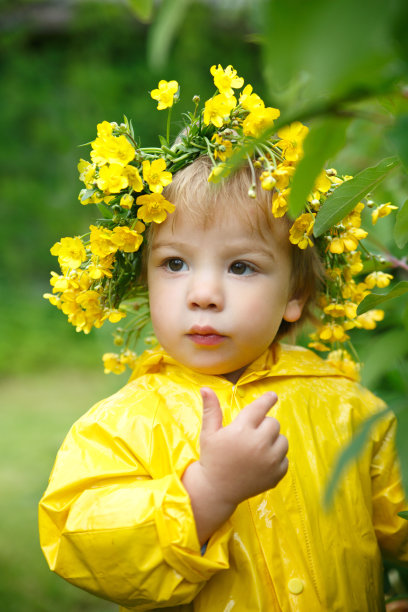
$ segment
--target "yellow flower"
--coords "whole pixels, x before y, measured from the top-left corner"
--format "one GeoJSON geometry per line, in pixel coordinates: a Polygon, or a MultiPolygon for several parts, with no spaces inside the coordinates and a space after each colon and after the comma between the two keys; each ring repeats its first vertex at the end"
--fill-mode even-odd
{"type": "Polygon", "coordinates": [[[393,278],[391,274],[380,272],[382,271],[376,271],[371,273],[366,277],[364,281],[368,288],[372,289],[376,286],[380,288],[383,288],[388,286],[393,278]]]}
{"type": "Polygon", "coordinates": [[[235,107],[237,102],[234,96],[227,97],[225,94],[219,94],[205,102],[204,114],[203,118],[205,125],[209,125],[211,122],[215,127],[221,128],[224,122],[228,120],[231,112],[235,107]]]}
{"type": "Polygon", "coordinates": [[[363,264],[361,260],[361,253],[358,251],[354,251],[356,252],[347,253],[346,258],[347,264],[349,267],[351,275],[355,275],[362,271],[363,267],[363,264]]]}
{"type": "Polygon", "coordinates": [[[345,332],[343,326],[333,322],[331,322],[321,327],[318,333],[320,339],[325,341],[332,342],[338,341],[339,342],[344,342],[349,338],[345,332]]]}
{"type": "Polygon", "coordinates": [[[273,176],[271,171],[264,171],[260,176],[261,188],[267,191],[272,191],[274,188],[276,184],[276,180],[273,176]]]}
{"type": "Polygon", "coordinates": [[[230,140],[224,139],[218,134],[214,134],[212,139],[216,144],[214,151],[214,159],[218,158],[223,162],[225,162],[227,158],[231,156],[233,151],[232,150],[232,143],[230,140]]]}
{"type": "Polygon", "coordinates": [[[162,110],[173,106],[174,100],[179,88],[178,82],[174,80],[168,82],[165,80],[161,80],[158,84],[158,88],[151,91],[151,97],[158,102],[157,110],[162,110]]]}
{"type": "Polygon", "coordinates": [[[117,137],[113,136],[100,137],[98,136],[91,144],[93,150],[91,152],[91,160],[99,166],[109,163],[112,164],[118,164],[124,167],[135,157],[135,150],[126,137],[123,134],[117,137]]]}
{"type": "Polygon", "coordinates": [[[126,252],[136,252],[139,248],[143,241],[143,237],[136,231],[132,230],[126,226],[116,226],[113,230],[112,242],[116,245],[119,250],[126,252]]]}
{"type": "Polygon", "coordinates": [[[101,197],[96,193],[95,193],[90,197],[85,197],[86,190],[84,189],[82,190],[81,190],[78,196],[78,198],[82,205],[84,205],[101,202],[104,199],[101,197]]]}
{"type": "Polygon", "coordinates": [[[119,374],[123,373],[126,369],[126,365],[121,362],[119,355],[112,353],[106,353],[102,356],[104,367],[104,373],[110,373],[119,374]]]}
{"type": "Polygon", "coordinates": [[[113,233],[109,229],[105,228],[100,228],[96,226],[91,225],[90,228],[91,231],[90,236],[90,244],[91,250],[93,254],[99,257],[104,258],[116,252],[117,251],[117,247],[113,241],[113,233]]]}
{"type": "Polygon", "coordinates": [[[300,122],[296,121],[291,124],[280,129],[277,133],[280,139],[277,144],[277,145],[282,151],[286,160],[288,161],[295,162],[299,160],[303,155],[303,142],[308,133],[309,129],[300,122]]]}
{"type": "Polygon", "coordinates": [[[127,193],[123,195],[120,200],[120,206],[125,209],[129,210],[131,209],[134,202],[134,197],[127,193]]]}
{"type": "Polygon", "coordinates": [[[320,352],[330,351],[328,350],[330,350],[327,346],[320,342],[316,341],[308,343],[308,347],[312,348],[320,352]]]}
{"type": "Polygon", "coordinates": [[[151,163],[147,160],[143,161],[142,165],[143,169],[143,180],[148,183],[149,188],[152,192],[157,194],[161,193],[164,187],[172,182],[172,173],[165,171],[166,163],[163,157],[155,160],[151,163]]]}
{"type": "Polygon", "coordinates": [[[313,242],[309,237],[313,229],[315,216],[311,213],[304,213],[297,218],[291,228],[289,235],[289,239],[292,244],[297,244],[300,249],[304,250],[309,246],[313,246],[313,242]]]}
{"type": "Polygon", "coordinates": [[[362,328],[367,330],[371,330],[375,329],[377,321],[378,322],[384,319],[384,311],[379,309],[374,309],[366,312],[356,318],[355,322],[357,327],[362,328]]]}
{"type": "Polygon", "coordinates": [[[58,257],[58,260],[61,266],[66,266],[69,268],[77,269],[86,259],[86,251],[84,245],[79,237],[64,237],[58,242],[54,244],[50,250],[51,254],[58,257]]]}
{"type": "Polygon", "coordinates": [[[372,221],[373,225],[375,225],[378,219],[389,215],[394,209],[398,209],[398,207],[397,206],[393,206],[389,201],[388,203],[380,205],[376,209],[372,211],[372,221]]]}
{"type": "Polygon", "coordinates": [[[348,352],[342,349],[330,352],[327,357],[327,361],[347,376],[354,378],[359,378],[359,374],[360,368],[359,364],[352,360],[348,352]]]}
{"type": "Polygon", "coordinates": [[[346,231],[341,233],[339,236],[332,238],[329,244],[329,251],[332,253],[340,254],[344,252],[349,252],[354,251],[357,249],[359,241],[367,236],[367,232],[359,228],[352,227],[346,231]]]}
{"type": "Polygon", "coordinates": [[[219,164],[213,167],[208,177],[208,182],[211,182],[215,184],[217,183],[223,178],[222,175],[226,168],[226,165],[223,163],[219,163],[219,164]]]}
{"type": "Polygon", "coordinates": [[[270,107],[260,107],[254,109],[245,119],[243,123],[243,130],[245,135],[250,136],[257,137],[265,130],[273,125],[274,120],[280,116],[280,110],[270,107]]]}
{"type": "Polygon", "coordinates": [[[98,280],[106,276],[111,279],[114,260],[113,254],[103,258],[93,256],[91,262],[87,268],[88,273],[90,277],[94,280],[98,280]]]}
{"type": "Polygon", "coordinates": [[[211,68],[210,71],[214,79],[214,83],[217,88],[221,94],[228,96],[232,96],[234,92],[233,89],[241,88],[244,83],[244,79],[237,76],[237,71],[233,69],[232,65],[228,65],[224,70],[220,64],[219,64],[217,68],[214,64],[211,68]]]}
{"type": "Polygon", "coordinates": [[[361,213],[364,208],[364,204],[360,202],[356,206],[343,220],[343,224],[348,228],[352,227],[359,228],[361,225],[361,213]]]}
{"type": "Polygon", "coordinates": [[[105,309],[104,312],[104,319],[108,319],[111,323],[116,323],[120,321],[122,319],[126,317],[126,313],[117,309],[111,309],[113,308],[109,309],[105,309]]]}
{"type": "Polygon", "coordinates": [[[291,189],[286,189],[279,192],[275,192],[272,197],[272,213],[275,218],[280,218],[286,213],[288,208],[288,204],[287,197],[291,189]]]}
{"type": "Polygon", "coordinates": [[[97,134],[99,138],[106,138],[112,135],[113,128],[111,123],[107,122],[108,121],[104,121],[98,124],[97,125],[97,134]]]}
{"type": "Polygon", "coordinates": [[[123,189],[127,188],[129,184],[127,177],[123,175],[123,167],[120,165],[115,163],[108,165],[108,164],[101,167],[99,171],[99,176],[96,182],[99,189],[107,194],[118,193],[123,189]]]}
{"type": "Polygon", "coordinates": [[[82,292],[78,295],[76,299],[77,303],[81,305],[88,313],[92,313],[99,314],[101,310],[100,295],[97,291],[93,290],[87,290],[89,291],[82,292]]]}
{"type": "Polygon", "coordinates": [[[95,175],[96,166],[86,161],[86,160],[81,159],[77,167],[80,174],[79,178],[85,185],[87,189],[92,189],[94,181],[95,175]]]}
{"type": "Polygon", "coordinates": [[[139,192],[143,190],[143,182],[140,176],[138,169],[131,165],[127,165],[123,170],[123,175],[127,178],[129,186],[135,191],[139,192]]]}
{"type": "Polygon", "coordinates": [[[279,190],[283,190],[288,186],[291,179],[295,171],[295,167],[287,164],[286,162],[279,164],[273,172],[273,176],[276,180],[276,188],[279,190]]]}
{"type": "Polygon", "coordinates": [[[332,184],[331,180],[330,179],[327,175],[325,171],[323,170],[319,175],[316,180],[315,183],[314,188],[321,193],[325,194],[331,188],[332,184]]]}
{"type": "Polygon", "coordinates": [[[339,317],[343,317],[345,316],[350,319],[354,319],[356,316],[357,304],[350,302],[346,302],[344,303],[332,303],[328,305],[323,309],[324,313],[330,316],[335,318],[339,317]]]}
{"type": "Polygon", "coordinates": [[[355,303],[359,304],[369,292],[365,283],[359,283],[357,284],[352,280],[342,287],[342,297],[346,299],[351,299],[355,303]]]}
{"type": "Polygon", "coordinates": [[[175,206],[164,198],[161,194],[146,194],[138,197],[136,202],[140,207],[137,214],[138,218],[147,223],[153,222],[157,223],[161,223],[167,218],[167,213],[171,213],[175,210],[175,206]]]}
{"type": "Polygon", "coordinates": [[[128,366],[129,368],[133,369],[135,366],[138,355],[132,351],[128,349],[127,349],[120,354],[120,361],[124,364],[128,366]]]}
{"type": "Polygon", "coordinates": [[[244,89],[239,98],[239,104],[246,110],[251,112],[259,108],[264,108],[264,102],[257,94],[253,93],[253,89],[251,85],[248,84],[244,89]]]}

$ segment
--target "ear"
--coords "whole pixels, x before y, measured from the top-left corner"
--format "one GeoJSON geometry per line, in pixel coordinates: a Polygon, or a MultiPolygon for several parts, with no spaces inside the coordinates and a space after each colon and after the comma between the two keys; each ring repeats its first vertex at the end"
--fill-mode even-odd
{"type": "Polygon", "coordinates": [[[299,320],[301,316],[306,299],[302,298],[292,298],[287,304],[283,315],[283,319],[288,322],[295,322],[299,320]]]}

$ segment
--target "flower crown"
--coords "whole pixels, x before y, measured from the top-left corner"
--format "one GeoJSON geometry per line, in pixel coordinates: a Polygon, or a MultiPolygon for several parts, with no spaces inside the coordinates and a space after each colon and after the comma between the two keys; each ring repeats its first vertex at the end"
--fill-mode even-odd
{"type": "MultiPolygon", "coordinates": [[[[94,204],[98,207],[99,217],[88,233],[80,237],[65,237],[51,247],[51,253],[58,257],[61,274],[51,272],[52,293],[43,295],[67,316],[70,323],[87,335],[93,327],[100,328],[106,320],[116,324],[126,318],[126,325],[121,324],[115,331],[114,343],[122,348],[120,354],[108,353],[103,356],[105,372],[122,373],[127,365],[132,368],[136,357],[135,346],[149,322],[147,290],[140,282],[144,229],[150,223],[162,223],[176,207],[162,195],[163,188],[172,181],[172,175],[204,154],[211,159],[213,166],[208,181],[217,182],[228,173],[227,161],[237,150],[252,150],[247,159],[252,171],[253,183],[248,192],[250,197],[256,197],[256,180],[260,180],[262,189],[272,192],[271,200],[272,214],[281,218],[287,211],[292,177],[303,154],[303,143],[309,128],[297,121],[280,129],[263,144],[258,138],[280,115],[279,109],[267,107],[249,84],[243,88],[244,81],[230,65],[225,70],[219,65],[210,69],[217,91],[199,110],[200,97],[193,96],[194,111],[185,115],[185,128],[174,145],[169,144],[171,110],[180,95],[178,82],[161,80],[151,94],[159,110],[168,109],[167,138],[160,137],[160,147],[141,148],[136,140],[131,122],[125,117],[122,124],[104,121],[97,126],[97,137],[91,144],[90,162],[81,159],[78,169],[85,188],[78,194],[82,205],[94,204]],[[234,90],[241,90],[237,98],[234,90]]],[[[329,352],[328,359],[345,372],[352,373],[358,369],[356,362],[344,348],[352,328],[373,329],[385,314],[379,309],[357,316],[357,306],[372,288],[388,286],[393,276],[378,270],[379,265],[360,282],[354,278],[361,274],[365,260],[380,261],[360,243],[368,234],[361,226],[361,212],[365,205],[371,206],[373,224],[397,207],[388,203],[377,206],[371,201],[361,202],[342,220],[313,241],[312,233],[316,213],[336,187],[352,177],[339,177],[333,168],[320,173],[306,204],[306,211],[295,219],[289,233],[289,241],[301,249],[317,248],[326,272],[323,287],[317,302],[321,319],[308,345],[316,350],[329,352]]]]}

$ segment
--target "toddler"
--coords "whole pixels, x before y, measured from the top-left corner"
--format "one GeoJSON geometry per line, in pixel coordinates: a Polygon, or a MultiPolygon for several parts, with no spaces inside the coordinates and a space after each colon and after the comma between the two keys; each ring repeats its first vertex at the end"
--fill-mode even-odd
{"type": "Polygon", "coordinates": [[[244,169],[215,191],[207,181],[209,169],[205,158],[201,158],[177,174],[165,193],[177,208],[164,222],[150,230],[147,260],[147,275],[152,322],[160,347],[145,353],[137,363],[130,383],[112,397],[99,403],[73,426],[59,453],[49,485],[40,505],[41,543],[51,568],[74,584],[131,610],[257,611],[310,610],[358,612],[381,609],[381,552],[407,559],[407,523],[396,514],[405,507],[392,440],[394,424],[391,418],[382,419],[363,454],[339,484],[333,505],[327,513],[322,510],[322,493],[338,454],[364,419],[382,407],[374,396],[307,349],[279,344],[280,327],[300,321],[312,296],[319,267],[311,249],[308,256],[289,243],[287,219],[273,219],[266,193],[255,200],[247,198],[250,177],[244,169]],[[300,267],[295,264],[300,257],[306,264],[300,267]]]}
{"type": "MultiPolygon", "coordinates": [[[[282,337],[308,318],[320,284],[333,278],[339,301],[320,301],[325,321],[314,347],[343,341],[356,316],[358,286],[351,277],[362,269],[357,243],[366,233],[359,226],[360,205],[328,235],[326,263],[319,257],[310,237],[316,212],[337,178],[333,173],[321,176],[305,213],[292,224],[286,216],[288,185],[299,157],[306,128],[298,123],[278,132],[278,139],[264,147],[265,152],[215,187],[212,183],[237,144],[252,140],[279,115],[246,86],[237,102],[233,91],[244,84],[231,67],[210,68],[219,93],[207,102],[202,116],[190,115],[190,128],[173,148],[137,150],[131,125],[99,124],[90,164],[81,161],[80,170],[86,189],[80,199],[108,210],[107,220],[92,229],[86,249],[80,239],[63,239],[51,249],[59,257],[63,275],[53,274],[51,302],[61,308],[78,330],[86,331],[108,319],[117,323],[125,313],[122,303],[143,277],[148,289],[151,319],[158,346],[142,354],[133,364],[130,382],[113,396],[98,403],[74,424],[61,447],[39,509],[40,542],[50,568],[76,586],[121,605],[122,611],[170,610],[188,612],[373,612],[383,607],[381,554],[408,562],[408,523],[397,515],[406,508],[393,441],[395,422],[389,414],[378,421],[362,453],[338,483],[332,506],[324,511],[321,498],[340,451],[349,443],[363,421],[383,408],[381,402],[356,382],[355,370],[345,360],[343,370],[307,349],[280,343],[282,337]],[[144,239],[142,270],[137,250],[144,239]],[[341,278],[347,280],[347,291],[338,292],[341,278]]],[[[178,83],[162,81],[151,94],[162,109],[171,107],[178,93],[178,83]]]]}

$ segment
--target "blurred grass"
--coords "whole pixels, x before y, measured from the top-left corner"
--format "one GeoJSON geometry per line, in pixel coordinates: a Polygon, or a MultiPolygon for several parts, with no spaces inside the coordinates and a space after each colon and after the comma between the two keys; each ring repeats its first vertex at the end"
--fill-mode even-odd
{"type": "Polygon", "coordinates": [[[103,612],[117,609],[117,607],[73,587],[49,571],[39,546],[37,522],[37,504],[47,484],[47,480],[58,448],[72,423],[98,400],[112,393],[125,382],[118,377],[105,376],[102,371],[66,370],[48,370],[34,375],[7,377],[0,381],[1,408],[0,423],[0,609],[9,612],[83,612],[103,612]]]}

